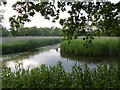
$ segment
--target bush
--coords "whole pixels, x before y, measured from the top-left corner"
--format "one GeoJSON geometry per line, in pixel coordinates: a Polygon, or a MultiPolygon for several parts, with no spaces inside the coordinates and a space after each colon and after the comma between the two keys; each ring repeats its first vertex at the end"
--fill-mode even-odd
{"type": "Polygon", "coordinates": [[[2,82],[3,88],[119,88],[120,86],[120,80],[118,76],[118,69],[117,65],[111,64],[109,67],[105,64],[98,65],[96,69],[92,70],[89,69],[87,65],[84,65],[84,69],[80,66],[73,66],[72,68],[72,72],[66,72],[63,67],[61,62],[60,62],[55,66],[49,66],[42,65],[39,67],[35,68],[31,70],[28,69],[26,70],[22,68],[20,68],[21,66],[16,67],[16,71],[14,72],[11,71],[11,68],[7,67],[2,67],[2,82]]]}

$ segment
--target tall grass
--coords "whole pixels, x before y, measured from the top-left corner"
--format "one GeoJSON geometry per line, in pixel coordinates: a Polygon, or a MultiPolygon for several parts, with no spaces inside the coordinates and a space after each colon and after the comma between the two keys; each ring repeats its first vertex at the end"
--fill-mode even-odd
{"type": "Polygon", "coordinates": [[[2,46],[2,54],[7,54],[21,52],[32,50],[36,48],[45,46],[55,44],[60,43],[61,39],[59,38],[20,38],[22,39],[19,38],[15,39],[17,38],[13,38],[11,39],[3,40],[3,42],[0,46],[2,46]]]}
{"type": "Polygon", "coordinates": [[[84,45],[85,43],[86,42],[81,39],[73,40],[69,43],[71,44],[68,44],[68,41],[66,41],[62,42],[60,46],[61,50],[61,53],[65,53],[70,54],[82,56],[90,56],[94,57],[99,56],[104,56],[102,57],[107,56],[120,56],[120,38],[115,37],[113,38],[97,38],[93,40],[93,42],[89,44],[88,48],[87,49],[84,45]]]}
{"type": "Polygon", "coordinates": [[[72,69],[72,72],[66,72],[63,67],[61,62],[60,62],[55,66],[50,67],[43,65],[42,65],[39,67],[35,68],[31,70],[28,69],[26,70],[22,68],[18,67],[16,67],[16,71],[14,72],[11,71],[11,68],[6,67],[2,67],[2,82],[3,88],[119,88],[120,86],[120,80],[118,75],[118,71],[119,71],[117,66],[113,64],[112,63],[109,67],[105,64],[98,65],[96,69],[92,70],[89,69],[87,65],[84,65],[84,69],[79,66],[74,66],[70,69],[72,69]]]}

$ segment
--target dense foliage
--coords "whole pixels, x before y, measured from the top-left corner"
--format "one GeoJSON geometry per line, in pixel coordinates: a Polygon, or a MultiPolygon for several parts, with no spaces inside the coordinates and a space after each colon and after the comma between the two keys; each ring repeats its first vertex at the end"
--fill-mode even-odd
{"type": "Polygon", "coordinates": [[[25,27],[21,27],[23,28],[19,28],[21,29],[17,31],[12,32],[14,31],[9,31],[5,28],[1,28],[0,31],[0,37],[4,37],[17,36],[61,36],[62,34],[62,33],[61,29],[56,27],[54,28],[44,28],[30,27],[31,28],[25,27]]]}
{"type": "Polygon", "coordinates": [[[99,56],[102,57],[106,56],[109,57],[116,56],[120,56],[120,38],[116,37],[103,37],[99,38],[96,38],[92,43],[88,44],[89,45],[85,44],[85,43],[86,42],[81,39],[71,40],[71,42],[72,43],[68,44],[68,41],[66,41],[62,42],[60,46],[61,50],[61,53],[72,54],[72,55],[85,56],[90,56],[95,57],[99,56]],[[86,46],[86,47],[83,45],[88,45],[86,46]]]}
{"type": "MultiPolygon", "coordinates": [[[[16,31],[12,32],[14,31],[9,31],[5,28],[0,29],[0,37],[4,37],[17,36],[62,36],[63,34],[61,29],[56,27],[54,28],[43,28],[39,27],[41,28],[33,27],[22,27],[22,29],[21,27],[19,31],[16,31]]],[[[115,34],[111,33],[107,31],[102,31],[104,32],[99,32],[99,35],[102,36],[118,36],[115,34]]],[[[96,31],[90,31],[90,32],[93,36],[97,36],[98,32],[96,31]]],[[[86,36],[87,34],[87,32],[81,32],[81,34],[77,36],[86,36]]]]}
{"type": "MultiPolygon", "coordinates": [[[[65,2],[60,0],[60,1],[55,4],[54,0],[51,0],[51,2],[22,2],[18,1],[12,6],[14,10],[16,10],[19,14],[16,16],[11,17],[9,20],[11,24],[11,28],[10,29],[13,36],[40,36],[44,35],[45,36],[54,35],[58,34],[57,30],[53,31],[49,31],[49,29],[37,28],[33,27],[28,29],[29,28],[21,28],[21,25],[25,23],[30,21],[29,17],[34,16],[35,12],[38,12],[47,19],[53,19],[52,22],[57,22],[55,21],[59,20],[59,22],[63,27],[62,32],[66,39],[70,40],[74,37],[76,39],[77,37],[78,36],[83,34],[87,37],[82,40],[73,40],[68,45],[68,41],[63,42],[61,45],[61,52],[71,54],[85,56],[94,56],[92,57],[101,56],[120,56],[120,39],[118,38],[100,39],[96,39],[92,42],[94,43],[87,44],[94,38],[91,36],[95,35],[100,36],[101,34],[109,36],[120,36],[120,19],[119,15],[120,9],[120,2],[116,3],[116,4],[109,2],[65,2]],[[60,13],[62,12],[66,12],[70,15],[69,16],[65,18],[60,18],[60,13]],[[69,7],[69,9],[66,8],[69,7]],[[84,43],[87,42],[86,44],[84,43]]],[[[85,64],[84,69],[80,66],[76,66],[72,67],[72,71],[70,72],[66,72],[60,63],[59,62],[57,66],[49,67],[42,65],[29,71],[19,67],[16,67],[16,71],[12,72],[11,68],[6,67],[2,67],[2,82],[3,88],[119,88],[120,86],[120,67],[113,64],[109,66],[105,65],[107,64],[102,65],[98,65],[96,69],[92,70],[90,70],[85,64]]],[[[2,54],[6,54],[10,53],[21,52],[25,51],[32,50],[35,48],[48,45],[53,44],[60,42],[60,39],[34,39],[30,40],[26,39],[28,40],[23,40],[15,42],[12,41],[7,43],[3,43],[3,45],[0,45],[1,46],[3,51],[2,54]]],[[[2,33],[5,37],[10,35],[2,33]]],[[[5,33],[9,33],[6,30],[5,33]]]]}
{"type": "Polygon", "coordinates": [[[41,65],[40,67],[35,68],[31,70],[27,69],[28,70],[23,69],[20,65],[17,67],[15,72],[12,72],[11,68],[6,67],[2,67],[2,82],[3,88],[119,88],[120,86],[120,80],[118,76],[119,69],[118,68],[116,65],[112,64],[109,67],[105,64],[98,65],[96,69],[90,70],[87,65],[84,65],[84,68],[80,67],[82,66],[74,66],[71,68],[71,72],[66,72],[63,67],[60,61],[56,66],[49,67],[45,65],[41,65]]]}
{"type": "Polygon", "coordinates": [[[0,37],[7,37],[14,36],[10,33],[12,32],[10,32],[6,29],[5,28],[1,28],[0,31],[0,37]]]}
{"type": "Polygon", "coordinates": [[[1,46],[1,43],[0,45],[2,48],[2,54],[19,53],[17,52],[20,52],[29,51],[37,48],[49,45],[60,43],[61,39],[59,38],[50,39],[46,39],[42,38],[44,39],[40,38],[29,38],[31,39],[27,38],[25,40],[25,37],[22,38],[24,39],[19,39],[15,38],[13,39],[9,39],[6,41],[5,42],[3,38],[3,42],[1,46]]]}
{"type": "Polygon", "coordinates": [[[117,36],[120,36],[120,19],[119,15],[120,9],[119,4],[120,6],[120,2],[116,3],[106,2],[83,2],[79,1],[73,2],[65,2],[62,0],[58,1],[60,2],[55,2],[54,0],[50,2],[46,2],[38,1],[37,3],[31,2],[17,2],[13,5],[13,9],[17,11],[19,14],[18,16],[14,16],[9,19],[11,23],[11,30],[13,31],[17,31],[21,25],[21,23],[23,24],[30,21],[29,17],[35,15],[35,11],[36,12],[42,13],[40,14],[46,18],[44,19],[52,19],[54,23],[57,20],[59,20],[59,22],[63,27],[62,31],[63,31],[64,34],[63,35],[69,40],[73,39],[72,38],[72,37],[77,38],[77,36],[81,34],[81,32],[87,32],[86,36],[87,36],[86,40],[92,39],[92,35],[90,31],[95,31],[97,32],[97,36],[99,36],[99,32],[107,32],[113,34],[117,36]],[[60,18],[60,13],[62,12],[66,12],[70,15],[69,16],[63,19],[64,18],[60,18]],[[69,8],[69,9],[66,8],[70,7],[69,8]]]}
{"type": "Polygon", "coordinates": [[[21,27],[19,31],[13,31],[15,32],[11,31],[11,33],[15,36],[61,36],[62,32],[60,28],[54,27],[56,28],[42,28],[32,27],[30,28],[26,27],[22,27],[22,29],[21,27]]]}

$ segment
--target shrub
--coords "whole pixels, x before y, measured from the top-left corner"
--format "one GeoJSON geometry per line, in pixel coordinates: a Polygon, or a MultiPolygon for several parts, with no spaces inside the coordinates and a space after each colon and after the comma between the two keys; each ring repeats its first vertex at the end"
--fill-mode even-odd
{"type": "Polygon", "coordinates": [[[29,70],[30,69],[25,70],[24,68],[20,68],[20,64],[17,68],[16,66],[16,71],[14,72],[11,71],[11,68],[3,66],[2,69],[3,70],[2,77],[2,82],[3,88],[119,88],[120,86],[120,80],[118,76],[118,69],[117,65],[111,64],[109,67],[105,64],[98,65],[94,70],[90,70],[87,65],[84,65],[84,69],[79,66],[73,66],[72,68],[72,72],[66,72],[63,67],[61,62],[60,62],[55,66],[49,66],[49,67],[45,65],[40,65],[42,66],[29,70]]]}

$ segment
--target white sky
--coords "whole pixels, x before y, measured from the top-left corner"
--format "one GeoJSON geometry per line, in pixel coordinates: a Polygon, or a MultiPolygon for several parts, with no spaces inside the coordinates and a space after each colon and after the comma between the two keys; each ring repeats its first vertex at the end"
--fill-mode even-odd
{"type": "MultiPolygon", "coordinates": [[[[30,17],[31,21],[32,22],[26,23],[25,22],[25,26],[28,27],[36,26],[39,27],[51,27],[56,26],[60,28],[62,27],[58,22],[54,23],[51,22],[51,21],[44,19],[45,18],[41,16],[40,13],[37,13],[33,16],[35,17],[30,17]]],[[[6,0],[7,2],[7,3],[6,7],[2,6],[0,6],[0,9],[5,9],[6,10],[4,14],[4,18],[3,25],[8,28],[10,28],[9,18],[12,16],[17,14],[17,12],[12,9],[12,5],[18,0],[6,0]]],[[[61,13],[60,16],[62,18],[68,17],[68,14],[66,13],[61,13]]],[[[118,0],[108,0],[111,1],[112,3],[116,3],[120,1],[118,0]]]]}

